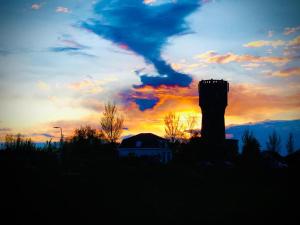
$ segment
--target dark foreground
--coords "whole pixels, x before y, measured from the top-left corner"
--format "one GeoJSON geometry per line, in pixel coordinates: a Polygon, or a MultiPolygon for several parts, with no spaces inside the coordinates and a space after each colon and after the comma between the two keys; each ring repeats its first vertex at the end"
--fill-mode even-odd
{"type": "Polygon", "coordinates": [[[95,159],[92,163],[86,164],[79,162],[66,168],[60,165],[21,165],[2,163],[1,168],[1,221],[8,221],[0,224],[39,224],[43,225],[52,224],[80,224],[84,225],[95,224],[166,224],[174,225],[205,224],[252,224],[299,224],[300,219],[299,206],[299,173],[294,169],[275,169],[271,170],[263,169],[240,169],[212,168],[208,169],[178,165],[161,166],[157,165],[142,165],[138,163],[121,162],[117,160],[111,161],[95,159]]]}

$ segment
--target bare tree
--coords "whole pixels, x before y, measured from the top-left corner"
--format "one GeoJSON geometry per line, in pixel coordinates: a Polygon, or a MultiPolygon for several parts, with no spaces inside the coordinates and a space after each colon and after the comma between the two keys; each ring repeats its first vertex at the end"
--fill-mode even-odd
{"type": "Polygon", "coordinates": [[[189,137],[191,137],[189,138],[197,136],[199,133],[199,131],[197,130],[195,130],[195,128],[197,121],[197,116],[191,114],[187,116],[185,120],[185,132],[189,133],[189,137]]]}
{"type": "Polygon", "coordinates": [[[289,133],[288,139],[286,144],[287,152],[288,154],[292,154],[294,151],[294,138],[292,133],[289,133]]]}
{"type": "Polygon", "coordinates": [[[174,112],[170,112],[164,117],[165,131],[165,137],[171,141],[173,143],[179,140],[181,140],[184,136],[184,128],[182,123],[181,122],[180,115],[176,115],[174,112]]]}
{"type": "Polygon", "coordinates": [[[105,137],[105,139],[111,143],[116,143],[117,141],[120,137],[122,133],[123,129],[123,124],[124,120],[122,116],[119,114],[118,109],[115,103],[113,103],[109,102],[105,104],[105,108],[102,117],[100,121],[101,129],[105,137]]]}
{"type": "Polygon", "coordinates": [[[271,133],[269,137],[266,146],[267,144],[267,150],[275,152],[280,153],[280,149],[281,141],[280,136],[276,133],[275,129],[272,134],[271,133]]]}

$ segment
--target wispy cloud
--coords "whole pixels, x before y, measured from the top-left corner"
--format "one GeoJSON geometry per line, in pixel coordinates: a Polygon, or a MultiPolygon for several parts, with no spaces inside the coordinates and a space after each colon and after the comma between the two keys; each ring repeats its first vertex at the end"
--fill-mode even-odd
{"type": "Polygon", "coordinates": [[[285,34],[283,35],[289,35],[296,32],[300,30],[300,26],[296,26],[298,27],[287,27],[285,28],[283,33],[285,34]]]}
{"type": "Polygon", "coordinates": [[[275,48],[281,46],[300,46],[300,36],[298,36],[293,39],[289,41],[279,40],[268,41],[266,40],[260,40],[247,43],[243,45],[244,47],[253,48],[257,48],[261,47],[270,46],[275,48]]]}
{"type": "Polygon", "coordinates": [[[289,68],[282,70],[276,71],[269,74],[273,76],[284,77],[299,76],[300,76],[300,67],[291,67],[293,68],[289,68]]]}
{"type": "Polygon", "coordinates": [[[49,133],[34,133],[29,136],[40,136],[50,138],[54,138],[55,136],[49,133]]]}
{"type": "Polygon", "coordinates": [[[35,10],[39,10],[42,6],[42,3],[35,3],[31,5],[31,9],[35,10]]]}
{"type": "Polygon", "coordinates": [[[38,81],[37,84],[38,89],[45,91],[46,91],[50,90],[50,86],[46,83],[42,81],[38,81]]]}
{"type": "Polygon", "coordinates": [[[245,47],[251,48],[255,48],[267,46],[271,46],[276,48],[277,47],[286,45],[286,42],[282,40],[267,41],[263,40],[259,40],[257,41],[249,42],[249,43],[242,45],[245,47]]]}
{"type": "Polygon", "coordinates": [[[69,52],[81,50],[81,48],[75,47],[53,47],[49,48],[50,51],[57,52],[69,52]]]}
{"type": "Polygon", "coordinates": [[[80,101],[80,105],[85,108],[91,110],[92,110],[98,113],[102,111],[103,111],[104,107],[104,105],[100,100],[92,98],[88,98],[86,99],[82,99],[84,100],[80,101]]]}
{"type": "Polygon", "coordinates": [[[292,59],[285,57],[265,56],[256,56],[247,54],[241,55],[235,54],[233,53],[219,54],[216,52],[212,51],[208,51],[208,52],[203,53],[196,56],[196,58],[197,58],[206,62],[206,63],[210,63],[225,64],[233,62],[242,63],[248,62],[251,63],[265,63],[280,64],[284,64],[290,61],[292,59]]]}
{"type": "Polygon", "coordinates": [[[74,82],[66,86],[68,87],[68,88],[86,93],[95,94],[99,93],[103,91],[103,88],[96,83],[90,80],[85,80],[78,82],[74,82]]]}
{"type": "Polygon", "coordinates": [[[274,31],[270,30],[269,30],[267,35],[269,38],[273,36],[274,35],[274,31]]]}
{"type": "Polygon", "coordinates": [[[48,49],[49,51],[58,53],[65,52],[71,55],[78,55],[90,57],[97,57],[93,54],[91,54],[84,51],[84,50],[88,50],[89,48],[88,46],[81,44],[74,40],[70,39],[66,39],[58,38],[59,42],[58,46],[54,47],[51,47],[48,49]]]}
{"type": "Polygon", "coordinates": [[[3,128],[0,128],[0,132],[11,132],[13,130],[10,128],[5,128],[7,127],[3,128]]]}
{"type": "Polygon", "coordinates": [[[118,80],[117,79],[112,77],[111,78],[107,78],[102,80],[97,80],[89,78],[90,79],[85,79],[81,81],[71,83],[67,85],[67,89],[68,88],[72,90],[79,91],[83,93],[92,94],[96,94],[101,92],[104,90],[104,86],[108,83],[114,82],[118,80]]]}
{"type": "Polygon", "coordinates": [[[58,13],[71,13],[71,10],[69,8],[61,6],[58,6],[55,11],[58,13]]]}
{"type": "Polygon", "coordinates": [[[259,63],[250,63],[246,64],[240,65],[247,70],[252,70],[261,66],[263,65],[259,63]]]}
{"type": "Polygon", "coordinates": [[[156,0],[143,0],[143,3],[146,4],[151,4],[156,2],[156,0]]]}
{"type": "Polygon", "coordinates": [[[65,45],[69,47],[81,49],[87,49],[88,47],[77,42],[77,41],[69,39],[61,39],[60,42],[65,45]]]}
{"type": "Polygon", "coordinates": [[[295,37],[293,40],[292,40],[288,42],[288,46],[300,46],[300,36],[295,37]]]}

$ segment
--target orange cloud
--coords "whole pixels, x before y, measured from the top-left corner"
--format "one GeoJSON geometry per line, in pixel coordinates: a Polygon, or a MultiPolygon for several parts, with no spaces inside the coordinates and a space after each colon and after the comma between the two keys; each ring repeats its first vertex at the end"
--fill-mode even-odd
{"type": "Polygon", "coordinates": [[[117,81],[117,79],[113,77],[108,77],[108,78],[101,80],[87,79],[80,81],[71,83],[67,85],[66,84],[67,88],[89,94],[96,94],[102,92],[104,89],[104,85],[111,82],[117,81]]]}
{"type": "Polygon", "coordinates": [[[233,62],[244,63],[242,62],[259,63],[265,63],[280,64],[284,64],[290,61],[290,58],[285,57],[265,56],[255,56],[246,54],[244,55],[238,55],[233,53],[219,54],[213,51],[209,51],[202,54],[197,55],[196,58],[203,60],[207,63],[212,63],[225,64],[233,62]]]}
{"type": "Polygon", "coordinates": [[[294,94],[288,95],[283,95],[280,93],[269,93],[269,88],[263,89],[258,89],[253,85],[235,85],[230,88],[229,97],[229,103],[227,113],[227,115],[232,116],[237,116],[241,117],[245,116],[254,118],[269,119],[264,116],[273,114],[275,112],[282,112],[290,110],[294,110],[299,109],[300,105],[300,92],[294,94]]]}
{"type": "Polygon", "coordinates": [[[288,43],[289,46],[300,46],[300,36],[297,36],[297,37],[290,41],[288,43]]]}
{"type": "Polygon", "coordinates": [[[300,76],[300,67],[293,67],[291,68],[290,68],[282,70],[276,71],[270,74],[273,76],[284,77],[296,76],[300,76]]]}
{"type": "Polygon", "coordinates": [[[271,46],[275,48],[277,47],[286,45],[286,42],[282,40],[268,41],[262,40],[260,40],[256,41],[250,42],[242,46],[250,48],[255,48],[267,46],[271,46]]]}

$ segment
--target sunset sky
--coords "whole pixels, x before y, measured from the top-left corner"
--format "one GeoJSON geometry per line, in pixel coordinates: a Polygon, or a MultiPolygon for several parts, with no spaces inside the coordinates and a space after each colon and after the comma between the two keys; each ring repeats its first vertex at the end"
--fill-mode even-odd
{"type": "Polygon", "coordinates": [[[43,141],[59,137],[60,133],[54,126],[61,126],[66,136],[71,135],[73,129],[82,125],[90,125],[98,129],[100,117],[106,101],[115,101],[125,119],[123,136],[148,131],[164,136],[163,118],[169,111],[177,112],[184,118],[190,115],[196,115],[200,129],[201,113],[198,103],[198,82],[203,79],[224,79],[230,82],[229,103],[226,112],[226,125],[272,120],[289,120],[300,119],[300,1],[258,0],[110,0],[52,0],[46,1],[11,0],[1,1],[0,12],[0,79],[0,136],[10,133],[21,133],[30,137],[37,141],[43,141]]]}

